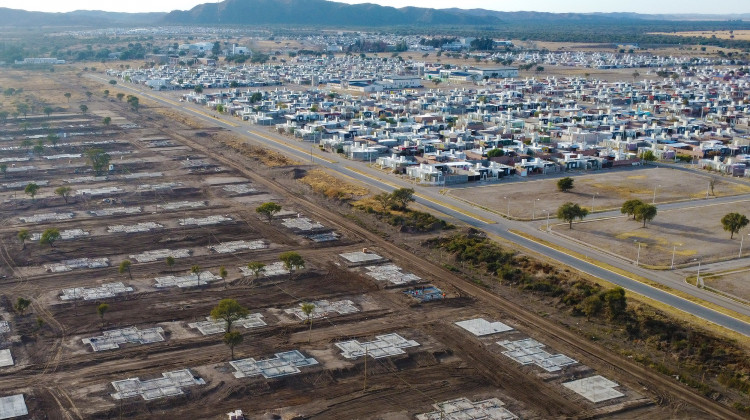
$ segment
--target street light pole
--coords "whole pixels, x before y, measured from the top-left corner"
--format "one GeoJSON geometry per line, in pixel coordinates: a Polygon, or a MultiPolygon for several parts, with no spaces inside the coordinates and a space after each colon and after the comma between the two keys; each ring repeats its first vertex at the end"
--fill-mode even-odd
{"type": "Polygon", "coordinates": [[[504,198],[506,201],[507,209],[506,216],[509,220],[510,217],[509,208],[509,202],[507,196],[504,197],[504,198]]]}
{"type": "Polygon", "coordinates": [[[535,219],[535,210],[536,202],[540,200],[541,199],[535,199],[533,202],[532,221],[533,220],[535,219]]]}
{"type": "Polygon", "coordinates": [[[662,186],[660,185],[656,186],[655,185],[654,190],[652,204],[655,204],[656,194],[657,188],[662,186]]]}
{"type": "Polygon", "coordinates": [[[674,263],[675,257],[676,245],[673,245],[673,250],[671,264],[671,269],[674,269],[674,263]]]}
{"type": "Polygon", "coordinates": [[[743,245],[744,237],[744,235],[742,235],[741,238],[741,242],[739,250],[738,258],[741,258],[743,245]]]}
{"type": "Polygon", "coordinates": [[[545,210],[547,214],[546,229],[547,232],[549,232],[549,210],[545,210]]]}
{"type": "Polygon", "coordinates": [[[640,256],[641,244],[640,242],[636,242],[638,243],[638,249],[637,253],[636,266],[639,266],[639,260],[640,256]]]}
{"type": "Polygon", "coordinates": [[[698,268],[696,280],[696,287],[700,287],[701,279],[700,280],[700,275],[701,261],[698,261],[698,268]]]}
{"type": "Polygon", "coordinates": [[[596,195],[598,195],[598,193],[594,193],[593,195],[592,193],[592,200],[591,213],[594,213],[594,200],[596,195]]]}

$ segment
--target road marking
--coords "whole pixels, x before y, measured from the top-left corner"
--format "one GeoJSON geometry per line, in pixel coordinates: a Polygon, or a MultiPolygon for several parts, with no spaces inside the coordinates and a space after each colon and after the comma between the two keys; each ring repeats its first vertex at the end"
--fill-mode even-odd
{"type": "MultiPolygon", "coordinates": [[[[419,198],[437,205],[446,208],[463,215],[486,224],[495,224],[497,222],[469,212],[446,203],[436,201],[428,197],[418,193],[413,194],[419,198]]],[[[373,176],[361,170],[346,165],[344,168],[356,173],[389,186],[395,189],[401,188],[402,187],[378,177],[373,176]]]]}

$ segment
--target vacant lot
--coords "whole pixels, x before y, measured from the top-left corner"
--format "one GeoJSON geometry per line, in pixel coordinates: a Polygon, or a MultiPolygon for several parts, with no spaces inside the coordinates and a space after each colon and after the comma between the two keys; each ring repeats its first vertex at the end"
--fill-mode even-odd
{"type": "Polygon", "coordinates": [[[655,33],[657,34],[688,37],[694,37],[694,36],[710,38],[715,36],[716,38],[725,39],[746,40],[750,40],[750,30],[736,30],[734,31],[688,31],[668,33],[655,33]]]}
{"type": "MultiPolygon", "coordinates": [[[[750,284],[747,280],[750,274],[750,270],[746,269],[745,270],[714,276],[702,276],[705,286],[727,293],[745,300],[750,301],[750,284]]],[[[743,255],[748,255],[744,252],[743,250],[743,255]]]]}
{"type": "MultiPolygon", "coordinates": [[[[630,199],[638,199],[651,203],[654,199],[654,189],[657,204],[684,200],[704,198],[709,187],[709,176],[662,168],[640,168],[611,170],[583,173],[569,173],[564,175],[574,177],[574,189],[566,193],[559,192],[556,183],[562,175],[552,178],[536,179],[532,178],[518,182],[504,182],[494,185],[451,189],[449,194],[504,215],[509,211],[511,217],[525,219],[546,217],[546,211],[553,215],[558,207],[565,202],[574,202],[591,210],[593,197],[593,205],[596,212],[606,210],[619,209],[623,202],[630,199]]],[[[750,193],[750,186],[720,179],[714,184],[714,195],[718,197],[750,193]]]]}
{"type": "MultiPolygon", "coordinates": [[[[660,212],[653,221],[643,228],[641,223],[625,216],[621,217],[574,224],[571,231],[567,225],[554,225],[552,229],[608,251],[633,260],[637,259],[638,243],[641,243],[640,262],[644,264],[670,266],[673,248],[675,252],[675,264],[689,263],[696,259],[704,262],[721,259],[736,258],[739,251],[741,235],[734,235],[734,239],[729,238],[729,233],[724,231],[720,222],[721,217],[730,212],[750,213],[750,200],[734,203],[660,212]]],[[[744,245],[750,245],[750,241],[745,241],[744,245]]]]}

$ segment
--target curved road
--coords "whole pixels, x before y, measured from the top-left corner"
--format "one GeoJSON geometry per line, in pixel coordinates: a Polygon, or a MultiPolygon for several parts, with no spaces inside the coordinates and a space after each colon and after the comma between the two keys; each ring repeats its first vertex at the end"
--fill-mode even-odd
{"type": "MultiPolygon", "coordinates": [[[[165,106],[175,108],[196,118],[224,128],[281,151],[304,162],[309,160],[330,170],[355,179],[369,186],[386,191],[404,187],[414,188],[416,201],[429,208],[451,216],[465,223],[546,256],[563,264],[620,286],[625,289],[671,306],[677,309],[750,337],[750,324],[648,285],[600,267],[510,232],[509,228],[537,235],[538,231],[524,222],[506,220],[499,215],[476,208],[454,199],[441,195],[437,189],[415,185],[396,177],[383,178],[383,173],[372,168],[361,162],[352,161],[313,149],[306,150],[307,145],[234,119],[217,118],[203,107],[177,102],[163,95],[144,90],[131,84],[118,84],[118,88],[137,93],[165,106]]],[[[670,272],[657,272],[633,266],[626,261],[550,234],[545,240],[618,268],[655,281],[742,314],[750,316],[750,308],[737,302],[685,284],[682,277],[670,272]]],[[[664,209],[674,209],[700,205],[700,202],[681,202],[659,205],[664,209]]],[[[746,196],[720,198],[701,202],[705,205],[750,198],[746,196]]],[[[597,213],[597,217],[610,217],[621,216],[617,211],[597,213]]],[[[88,75],[106,84],[109,79],[88,75]]]]}

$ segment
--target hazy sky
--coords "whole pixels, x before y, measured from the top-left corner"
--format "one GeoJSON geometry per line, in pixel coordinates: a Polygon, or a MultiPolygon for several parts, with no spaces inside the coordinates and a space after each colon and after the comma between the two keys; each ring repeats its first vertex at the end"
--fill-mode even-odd
{"type": "MultiPolygon", "coordinates": [[[[586,0],[406,0],[342,0],[348,3],[363,3],[368,2],[397,7],[410,6],[441,8],[457,7],[466,8],[482,8],[495,10],[512,11],[528,10],[554,12],[605,12],[622,11],[644,13],[698,13],[717,14],[750,13],[750,0],[726,0],[717,2],[690,0],[638,0],[616,1],[586,0]]],[[[179,10],[187,10],[198,4],[208,2],[204,0],[40,0],[0,0],[0,7],[40,11],[61,12],[83,9],[130,12],[146,12],[179,10]]]]}

